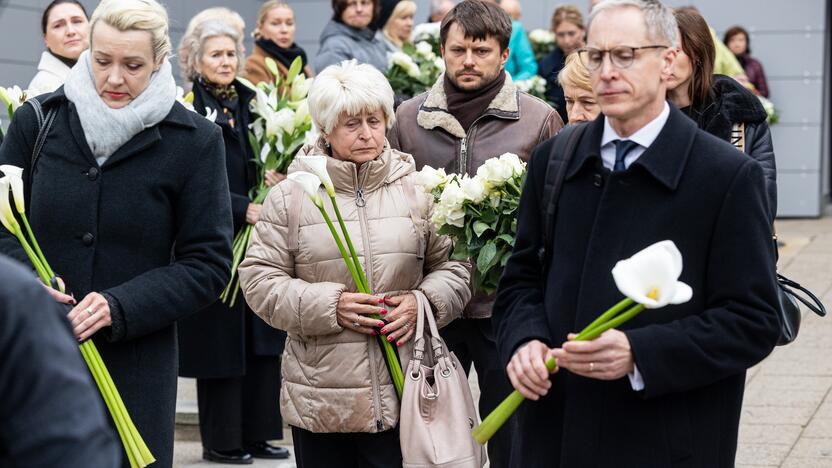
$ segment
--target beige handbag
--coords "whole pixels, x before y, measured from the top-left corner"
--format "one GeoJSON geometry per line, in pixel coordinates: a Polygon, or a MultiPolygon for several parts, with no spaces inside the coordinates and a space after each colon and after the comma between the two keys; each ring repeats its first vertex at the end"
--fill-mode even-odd
{"type": "Polygon", "coordinates": [[[419,305],[411,358],[404,373],[404,389],[401,403],[400,436],[404,468],[482,468],[485,459],[484,450],[470,435],[477,420],[475,407],[466,375],[455,355],[450,353],[440,335],[428,300],[421,291],[413,291],[419,305]],[[430,343],[430,348],[425,352],[426,343],[430,343]],[[424,329],[427,321],[429,331],[424,329]]]}

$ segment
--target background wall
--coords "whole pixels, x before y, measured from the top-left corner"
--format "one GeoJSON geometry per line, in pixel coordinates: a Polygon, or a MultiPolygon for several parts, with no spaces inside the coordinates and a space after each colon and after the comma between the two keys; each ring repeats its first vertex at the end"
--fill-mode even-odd
{"type": "MultiPolygon", "coordinates": [[[[780,112],[782,122],[771,129],[777,150],[778,182],[780,193],[779,212],[781,216],[819,216],[823,195],[829,193],[829,136],[831,124],[829,116],[829,17],[832,12],[832,0],[666,0],[671,6],[696,5],[720,37],[729,26],[740,24],[750,31],[753,54],[764,64],[769,81],[772,99],[780,112]]],[[[0,85],[26,85],[34,74],[43,46],[39,24],[41,12],[49,0],[0,0],[0,85]]],[[[224,5],[239,11],[251,30],[261,1],[255,0],[164,0],[171,15],[173,42],[177,44],[188,21],[196,12],[211,6],[224,5]]],[[[298,23],[297,41],[313,56],[318,49],[318,34],[331,16],[330,0],[288,0],[295,7],[298,23]]],[[[548,27],[551,13],[563,1],[551,0],[523,0],[523,20],[527,30],[548,27]]],[[[429,0],[418,0],[417,23],[425,21],[428,13],[429,0]]],[[[91,13],[98,1],[82,0],[91,13]]],[[[588,0],[575,0],[576,4],[586,11],[588,0]]],[[[251,49],[250,37],[246,48],[251,49]]]]}

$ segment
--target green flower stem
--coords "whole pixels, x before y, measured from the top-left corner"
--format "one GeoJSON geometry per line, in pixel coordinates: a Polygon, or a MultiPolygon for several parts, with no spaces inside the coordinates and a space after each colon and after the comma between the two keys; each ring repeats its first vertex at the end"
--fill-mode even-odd
{"type": "MultiPolygon", "coordinates": [[[[107,392],[104,381],[97,366],[93,364],[93,359],[90,354],[86,345],[86,343],[82,343],[79,348],[86,363],[102,396],[104,396],[107,392]]],[[[123,447],[128,447],[129,443],[126,434],[120,428],[114,418],[118,431],[117,431],[123,447]]],[[[112,415],[115,409],[112,406],[112,402],[106,398],[104,398],[105,404],[112,415]]],[[[132,454],[128,451],[128,457],[131,467],[136,465],[134,464],[132,454]]]]}
{"type": "MultiPolygon", "coordinates": [[[[347,252],[338,234],[330,217],[326,211],[322,206],[316,204],[327,224],[345,263],[359,291],[365,294],[372,294],[368,287],[362,283],[362,281],[356,270],[356,266],[347,252]]],[[[377,338],[381,344],[389,367],[392,380],[398,396],[401,400],[404,379],[400,364],[391,343],[382,336],[378,334],[377,338]]],[[[379,315],[373,315],[373,317],[378,319],[379,315]]],[[[358,267],[360,270],[360,263],[358,267]]]]}
{"type": "Polygon", "coordinates": [[[359,292],[366,294],[370,294],[370,293],[361,281],[361,280],[356,271],[356,269],[343,244],[340,237],[335,229],[331,219],[325,209],[321,206],[316,205],[324,218],[327,225],[333,237],[348,269],[354,281],[359,292]]]}
{"type": "Polygon", "coordinates": [[[35,269],[42,282],[48,286],[50,285],[52,276],[48,274],[37,255],[26,240],[19,228],[13,233],[18,239],[27,256],[35,269]]]}
{"type": "MultiPolygon", "coordinates": [[[[625,312],[619,313],[627,307],[635,302],[630,299],[626,298],[605,312],[578,334],[574,341],[589,341],[600,336],[603,332],[621,325],[639,314],[645,307],[641,304],[637,304],[625,312]]],[[[472,435],[478,443],[485,444],[514,413],[525,399],[519,391],[515,390],[502,402],[472,431],[472,435]]],[[[557,361],[553,358],[546,360],[546,366],[551,374],[557,367],[557,361]]]]}
{"type": "Polygon", "coordinates": [[[644,305],[640,304],[637,304],[626,312],[603,324],[598,326],[593,329],[582,331],[576,339],[579,341],[589,341],[596,338],[606,331],[613,328],[617,327],[633,318],[645,309],[644,305]]]}
{"type": "Polygon", "coordinates": [[[109,389],[110,397],[122,422],[131,446],[135,446],[137,450],[134,452],[139,468],[142,468],[155,462],[155,459],[149,450],[134,424],[112,379],[103,362],[103,360],[93,342],[88,340],[85,344],[89,346],[89,351],[97,364],[105,381],[105,386],[109,389]]]}
{"type": "Polygon", "coordinates": [[[333,194],[330,198],[343,235],[351,256],[353,263],[365,290],[369,291],[369,286],[363,269],[360,265],[355,249],[348,232],[341,214],[333,194]]]}
{"type": "Polygon", "coordinates": [[[578,335],[577,340],[583,340],[580,338],[589,331],[610,320],[635,302],[631,298],[626,298],[621,301],[609,309],[584,328],[582,332],[578,335]]]}
{"type": "Polygon", "coordinates": [[[31,241],[33,249],[45,270],[51,280],[55,275],[45,258],[31,228],[26,215],[24,211],[18,214],[22,220],[29,238],[31,241]]]}

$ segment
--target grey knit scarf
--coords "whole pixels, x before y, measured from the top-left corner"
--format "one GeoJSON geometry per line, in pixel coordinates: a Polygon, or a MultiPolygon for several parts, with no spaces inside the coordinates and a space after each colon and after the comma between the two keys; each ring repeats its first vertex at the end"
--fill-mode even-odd
{"type": "Polygon", "coordinates": [[[169,62],[165,60],[159,71],[154,72],[146,89],[125,107],[120,109],[113,109],[106,105],[97,92],[93,78],[89,51],[85,51],[79,58],[78,63],[72,69],[64,85],[64,91],[68,100],[74,103],[88,144],[99,165],[103,165],[112,154],[136,135],[145,129],[152,127],[162,121],[170,112],[175,102],[176,94],[176,87],[169,62]]]}

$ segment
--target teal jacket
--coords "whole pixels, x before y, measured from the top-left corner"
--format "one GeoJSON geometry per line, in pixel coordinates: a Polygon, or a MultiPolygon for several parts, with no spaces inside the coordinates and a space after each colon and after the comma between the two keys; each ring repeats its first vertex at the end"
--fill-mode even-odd
{"type": "Polygon", "coordinates": [[[510,54],[507,62],[505,68],[514,81],[531,79],[537,73],[538,67],[533,51],[525,30],[520,22],[512,20],[512,32],[509,43],[510,54]]]}

